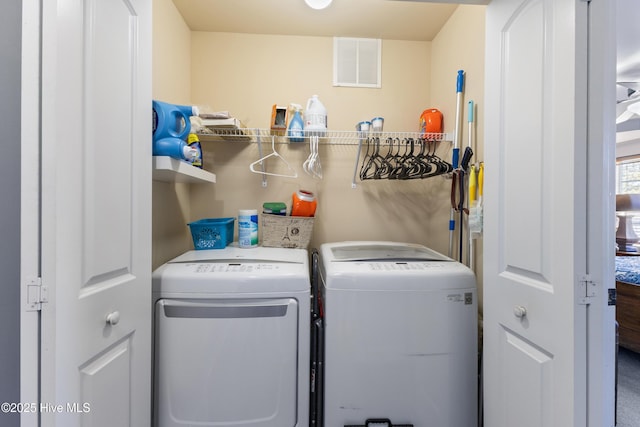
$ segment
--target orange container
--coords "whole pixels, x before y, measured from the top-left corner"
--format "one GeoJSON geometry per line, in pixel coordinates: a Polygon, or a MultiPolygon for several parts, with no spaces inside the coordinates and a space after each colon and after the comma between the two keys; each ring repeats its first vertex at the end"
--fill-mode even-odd
{"type": "Polygon", "coordinates": [[[315,214],[317,203],[316,199],[313,193],[308,191],[303,190],[299,190],[293,194],[292,199],[292,205],[291,216],[309,217],[313,217],[315,214]]]}
{"type": "Polygon", "coordinates": [[[443,133],[443,115],[439,110],[435,109],[428,109],[423,111],[420,117],[420,131],[423,135],[431,133],[443,133]]]}

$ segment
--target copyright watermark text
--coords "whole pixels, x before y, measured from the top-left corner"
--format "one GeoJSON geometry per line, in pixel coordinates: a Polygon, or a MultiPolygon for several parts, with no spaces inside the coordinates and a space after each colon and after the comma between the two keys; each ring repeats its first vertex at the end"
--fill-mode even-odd
{"type": "Polygon", "coordinates": [[[79,413],[89,413],[91,410],[91,405],[86,402],[82,403],[74,402],[73,403],[57,404],[43,402],[39,403],[26,403],[4,402],[0,404],[0,413],[79,413]]]}

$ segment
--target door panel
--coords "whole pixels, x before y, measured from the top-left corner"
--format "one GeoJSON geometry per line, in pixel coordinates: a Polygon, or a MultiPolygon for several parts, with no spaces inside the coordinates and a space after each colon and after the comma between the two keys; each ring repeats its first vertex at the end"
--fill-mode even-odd
{"type": "Polygon", "coordinates": [[[133,179],[132,171],[134,148],[131,98],[136,89],[134,80],[137,49],[135,36],[137,23],[132,6],[124,0],[87,0],[85,4],[85,22],[83,54],[84,80],[85,90],[83,102],[86,107],[82,141],[95,141],[100,143],[83,145],[84,151],[83,162],[84,244],[85,286],[96,284],[109,277],[115,277],[131,272],[132,249],[131,218],[133,179]]]}
{"type": "Polygon", "coordinates": [[[81,402],[86,402],[87,406],[81,406],[82,410],[86,412],[83,417],[83,425],[108,427],[130,425],[130,410],[131,394],[130,385],[132,358],[132,336],[128,336],[106,349],[85,365],[80,367],[81,379],[81,402]],[[109,402],[109,406],[99,404],[91,406],[89,402],[109,402]],[[119,411],[110,410],[108,406],[124,409],[119,411]]]}
{"type": "Polygon", "coordinates": [[[60,0],[43,3],[42,212],[42,283],[49,288],[50,300],[42,309],[42,402],[65,406],[65,410],[42,413],[43,425],[142,426],[150,424],[151,364],[151,229],[150,53],[151,19],[151,0],[60,0]]]}
{"type": "Polygon", "coordinates": [[[586,114],[587,2],[571,0],[493,0],[487,8],[486,153],[484,258],[484,340],[485,425],[498,427],[518,425],[536,427],[585,426],[586,422],[587,317],[586,306],[579,303],[580,279],[586,272],[586,131],[586,114]]]}
{"type": "Polygon", "coordinates": [[[500,354],[506,363],[503,369],[504,374],[501,389],[503,394],[502,399],[515,402],[517,405],[505,408],[505,415],[503,421],[521,419],[519,425],[543,427],[550,425],[550,412],[543,410],[552,406],[551,397],[553,393],[552,371],[553,367],[553,356],[547,353],[530,341],[510,330],[503,329],[500,343],[501,349],[500,354]]]}
{"type": "Polygon", "coordinates": [[[542,134],[544,123],[543,74],[542,65],[544,16],[542,2],[530,2],[517,11],[506,24],[502,32],[505,55],[510,59],[502,64],[502,74],[506,77],[501,88],[504,94],[503,126],[504,140],[510,142],[500,146],[499,154],[504,176],[509,178],[502,183],[504,188],[500,202],[500,209],[504,214],[501,233],[503,237],[503,254],[505,269],[514,275],[525,277],[543,286],[548,285],[544,271],[546,248],[550,241],[539,231],[543,229],[544,206],[548,204],[548,193],[544,192],[546,174],[541,170],[548,150],[544,149],[545,139],[542,134]]]}

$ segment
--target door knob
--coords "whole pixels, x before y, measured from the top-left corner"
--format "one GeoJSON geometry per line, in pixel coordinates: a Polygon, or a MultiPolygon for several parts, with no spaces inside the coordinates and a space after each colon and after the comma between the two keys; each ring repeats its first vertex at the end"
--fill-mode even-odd
{"type": "Polygon", "coordinates": [[[527,313],[527,311],[525,307],[520,305],[516,305],[513,310],[513,312],[516,317],[521,319],[525,317],[527,313]]]}
{"type": "Polygon", "coordinates": [[[108,314],[107,313],[106,319],[106,323],[112,326],[114,326],[118,324],[120,319],[120,315],[119,311],[115,311],[108,314]]]}

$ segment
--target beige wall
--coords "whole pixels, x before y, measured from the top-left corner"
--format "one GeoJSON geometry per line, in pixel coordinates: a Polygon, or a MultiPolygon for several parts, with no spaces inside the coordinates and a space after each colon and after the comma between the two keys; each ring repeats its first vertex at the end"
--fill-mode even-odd
{"type": "MultiPolygon", "coordinates": [[[[418,131],[418,115],[429,106],[430,42],[383,41],[382,89],[345,88],[332,86],[332,38],[208,33],[195,32],[193,36],[192,65],[193,99],[196,104],[205,104],[216,110],[228,110],[248,127],[268,128],[272,104],[287,105],[292,101],[305,106],[308,97],[317,93],[327,109],[329,129],[339,131],[352,131],[357,122],[377,116],[385,116],[385,130],[418,131]]],[[[203,143],[206,151],[205,166],[217,174],[218,182],[215,186],[192,186],[192,219],[211,216],[235,216],[241,208],[261,208],[263,202],[274,201],[290,202],[292,193],[299,188],[311,190],[318,196],[319,206],[312,244],[349,239],[375,239],[428,242],[429,238],[423,227],[433,202],[428,195],[433,184],[427,180],[416,182],[365,182],[351,188],[357,150],[356,145],[330,145],[321,147],[320,157],[324,174],[323,180],[315,180],[304,173],[301,166],[308,155],[306,143],[299,146],[280,145],[275,147],[299,173],[298,179],[270,177],[266,188],[261,185],[261,176],[249,172],[249,164],[259,158],[257,145],[240,142],[203,143]]],[[[278,170],[276,164],[270,163],[270,171],[278,170]]],[[[263,148],[267,154],[271,148],[266,143],[263,148]]]]}
{"type": "Polygon", "coordinates": [[[153,0],[153,77],[152,90],[153,98],[173,103],[190,103],[191,89],[191,32],[176,8],[172,0],[153,0]]]}
{"type": "MultiPolygon", "coordinates": [[[[153,0],[153,98],[168,102],[186,104],[190,102],[191,82],[190,72],[191,56],[191,32],[178,12],[171,0],[153,0]]],[[[152,260],[154,269],[171,258],[191,248],[191,240],[185,229],[185,224],[190,215],[189,186],[184,184],[176,184],[154,181],[153,185],[152,260]]]]}
{"type": "MultiPolygon", "coordinates": [[[[468,121],[468,102],[474,100],[476,115],[473,130],[475,137],[473,162],[483,161],[484,133],[483,121],[484,111],[484,60],[485,6],[467,6],[459,6],[447,23],[432,42],[432,68],[431,93],[437,106],[445,115],[445,128],[453,132],[456,113],[456,78],[458,70],[465,70],[465,78],[462,133],[460,140],[461,153],[468,143],[469,128],[468,121]]],[[[436,196],[444,207],[434,214],[430,224],[439,230],[444,229],[450,217],[450,205],[446,203],[450,196],[451,181],[447,181],[442,190],[436,196]]],[[[478,295],[482,308],[482,240],[475,242],[475,269],[480,291],[478,295]]],[[[438,233],[433,247],[448,249],[448,233],[438,233]]],[[[455,227],[459,229],[458,222],[455,227]]],[[[456,246],[458,242],[456,235],[456,246]]]]}
{"type": "Polygon", "coordinates": [[[430,43],[389,40],[384,40],[382,48],[382,89],[332,87],[333,61],[333,37],[313,37],[194,32],[192,36],[192,103],[208,106],[214,110],[226,110],[248,127],[268,128],[273,104],[286,106],[290,103],[298,103],[305,107],[309,97],[316,93],[328,111],[328,127],[333,130],[352,130],[359,121],[379,116],[385,117],[386,130],[407,131],[417,130],[419,113],[429,106],[430,90],[430,43]]]}
{"type": "MultiPolygon", "coordinates": [[[[190,64],[163,63],[154,62],[154,97],[175,95],[176,99],[162,98],[172,102],[183,102],[183,92],[170,92],[156,85],[190,69],[190,102],[208,106],[213,110],[227,110],[249,127],[268,128],[272,105],[304,104],[312,94],[318,94],[328,111],[329,129],[350,132],[358,121],[380,115],[385,117],[385,131],[417,131],[419,114],[426,108],[439,108],[445,114],[445,131],[453,133],[455,119],[455,79],[458,68],[467,72],[465,100],[475,99],[481,120],[484,77],[484,7],[460,5],[434,42],[383,41],[382,89],[338,88],[332,86],[332,38],[192,32],[191,37],[190,64]]],[[[249,164],[259,158],[257,143],[228,142],[203,142],[205,168],[217,174],[218,183],[210,185],[191,185],[189,198],[182,199],[169,184],[154,184],[154,265],[187,249],[179,236],[181,228],[188,240],[186,222],[204,217],[236,216],[239,209],[254,208],[260,210],[263,201],[283,201],[290,204],[291,195],[298,187],[313,191],[318,195],[319,205],[312,246],[325,242],[354,239],[394,240],[421,243],[447,254],[448,249],[449,192],[451,181],[442,177],[413,181],[359,181],[355,189],[351,188],[357,147],[353,145],[324,145],[319,152],[325,178],[316,180],[306,175],[301,167],[309,152],[306,145],[276,145],[277,150],[298,170],[299,178],[268,177],[266,187],[262,187],[262,177],[249,171],[249,164]],[[169,187],[157,192],[159,186],[169,187]]],[[[438,153],[448,161],[451,157],[451,143],[442,143],[438,153]]],[[[171,57],[171,49],[157,50],[154,46],[154,56],[171,57]]],[[[165,22],[160,22],[154,33],[165,32],[165,22]]],[[[271,161],[267,166],[274,171],[284,170],[271,161]]],[[[263,144],[264,154],[269,153],[270,145],[263,144]]],[[[464,141],[467,131],[465,107],[464,141]]],[[[171,4],[170,0],[154,0],[158,2],[171,4]]],[[[479,137],[479,150],[481,154],[482,141],[479,137]]],[[[476,133],[481,136],[481,125],[476,133]]]]}

